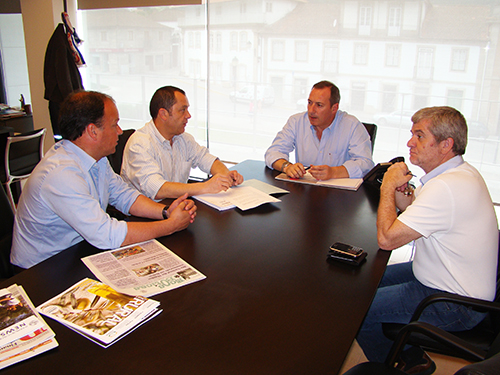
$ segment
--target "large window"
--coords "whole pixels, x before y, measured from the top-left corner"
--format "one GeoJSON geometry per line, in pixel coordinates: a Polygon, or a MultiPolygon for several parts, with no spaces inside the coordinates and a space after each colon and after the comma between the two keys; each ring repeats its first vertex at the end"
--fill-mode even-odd
{"type": "MultiPolygon", "coordinates": [[[[88,10],[79,12],[78,32],[84,41],[81,48],[88,65],[81,70],[86,88],[103,91],[113,96],[119,106],[122,128],[139,128],[150,119],[148,109],[150,97],[159,86],[176,84],[187,92],[192,116],[186,129],[224,161],[239,162],[246,159],[263,159],[265,151],[291,114],[305,110],[311,85],[323,79],[331,80],[339,86],[342,98],[339,106],[364,122],[376,122],[379,126],[374,153],[376,163],[401,155],[407,157],[411,114],[423,106],[453,105],[463,113],[470,125],[469,143],[465,158],[481,171],[496,202],[500,202],[500,87],[496,84],[500,79],[500,55],[496,53],[500,36],[500,22],[489,15],[495,14],[495,3],[487,0],[425,1],[403,0],[395,2],[346,0],[316,1],[280,0],[207,0],[201,5],[116,9],[88,10]]],[[[414,167],[411,171],[420,177],[423,172],[414,167]]]]}

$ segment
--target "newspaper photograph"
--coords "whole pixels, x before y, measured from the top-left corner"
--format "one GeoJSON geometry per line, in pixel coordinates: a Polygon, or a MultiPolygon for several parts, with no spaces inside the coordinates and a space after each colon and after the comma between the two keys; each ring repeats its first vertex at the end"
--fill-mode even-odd
{"type": "Polygon", "coordinates": [[[84,263],[100,281],[110,286],[117,291],[129,295],[140,295],[148,297],[192,283],[207,278],[205,276],[156,240],[149,241],[125,247],[96,254],[81,259],[84,263]]]}

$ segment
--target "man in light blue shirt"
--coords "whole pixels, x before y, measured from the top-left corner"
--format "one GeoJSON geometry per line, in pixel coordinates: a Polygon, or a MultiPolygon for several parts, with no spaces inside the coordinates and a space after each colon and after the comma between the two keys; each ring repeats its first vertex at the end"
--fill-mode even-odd
{"type": "Polygon", "coordinates": [[[332,82],[322,81],[314,85],[308,98],[308,111],[291,116],[285,126],[277,135],[272,144],[265,153],[265,160],[267,166],[285,173],[292,178],[301,178],[306,172],[306,167],[310,167],[309,173],[318,180],[325,180],[333,178],[362,178],[374,165],[371,156],[372,152],[370,137],[363,124],[353,116],[339,109],[340,94],[338,89],[332,82]],[[290,152],[295,150],[296,164],[291,163],[288,159],[290,152]]]}
{"type": "Polygon", "coordinates": [[[52,147],[34,170],[23,189],[16,214],[11,255],[11,264],[26,269],[83,240],[101,249],[111,249],[167,235],[183,229],[193,222],[196,214],[196,205],[184,195],[172,203],[169,207],[151,200],[130,187],[112,170],[106,156],[114,152],[118,141],[118,136],[123,133],[118,124],[118,110],[112,98],[102,93],[81,91],[69,95],[61,107],[59,124],[63,140],[52,147]],[[153,222],[124,222],[111,217],[105,212],[109,203],[124,213],[158,220],[153,222]]]}

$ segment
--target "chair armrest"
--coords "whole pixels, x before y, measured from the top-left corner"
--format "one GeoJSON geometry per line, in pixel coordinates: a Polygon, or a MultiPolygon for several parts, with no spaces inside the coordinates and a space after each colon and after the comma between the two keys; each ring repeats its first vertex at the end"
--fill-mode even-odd
{"type": "Polygon", "coordinates": [[[488,312],[500,312],[500,303],[483,300],[475,298],[462,296],[454,294],[448,293],[442,292],[444,293],[437,293],[427,297],[422,300],[417,307],[410,321],[417,321],[422,313],[427,307],[433,303],[440,302],[450,302],[459,304],[467,306],[475,307],[483,311],[488,312]]]}
{"type": "Polygon", "coordinates": [[[386,359],[385,363],[389,366],[393,366],[398,359],[412,333],[417,333],[422,334],[442,344],[456,349],[478,360],[483,360],[487,354],[485,350],[480,349],[464,340],[457,337],[451,333],[447,332],[428,323],[417,321],[413,321],[402,328],[399,332],[386,359]]]}

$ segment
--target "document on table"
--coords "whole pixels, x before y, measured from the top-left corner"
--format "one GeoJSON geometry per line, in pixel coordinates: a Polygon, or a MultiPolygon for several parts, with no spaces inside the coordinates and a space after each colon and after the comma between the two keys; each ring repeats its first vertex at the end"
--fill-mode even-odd
{"type": "Polygon", "coordinates": [[[356,191],[362,183],[364,179],[358,178],[337,178],[326,180],[317,180],[307,171],[303,177],[298,179],[294,179],[289,177],[284,173],[279,174],[275,178],[279,180],[299,183],[316,185],[336,188],[356,191]]]}
{"type": "Polygon", "coordinates": [[[256,183],[257,180],[249,180],[239,186],[233,187],[225,191],[214,194],[206,194],[195,196],[193,198],[221,211],[237,207],[242,210],[247,210],[261,205],[265,203],[280,202],[280,200],[261,190],[263,187],[274,193],[282,193],[287,191],[259,181],[256,183]],[[260,186],[258,188],[253,186],[260,186]]]}

